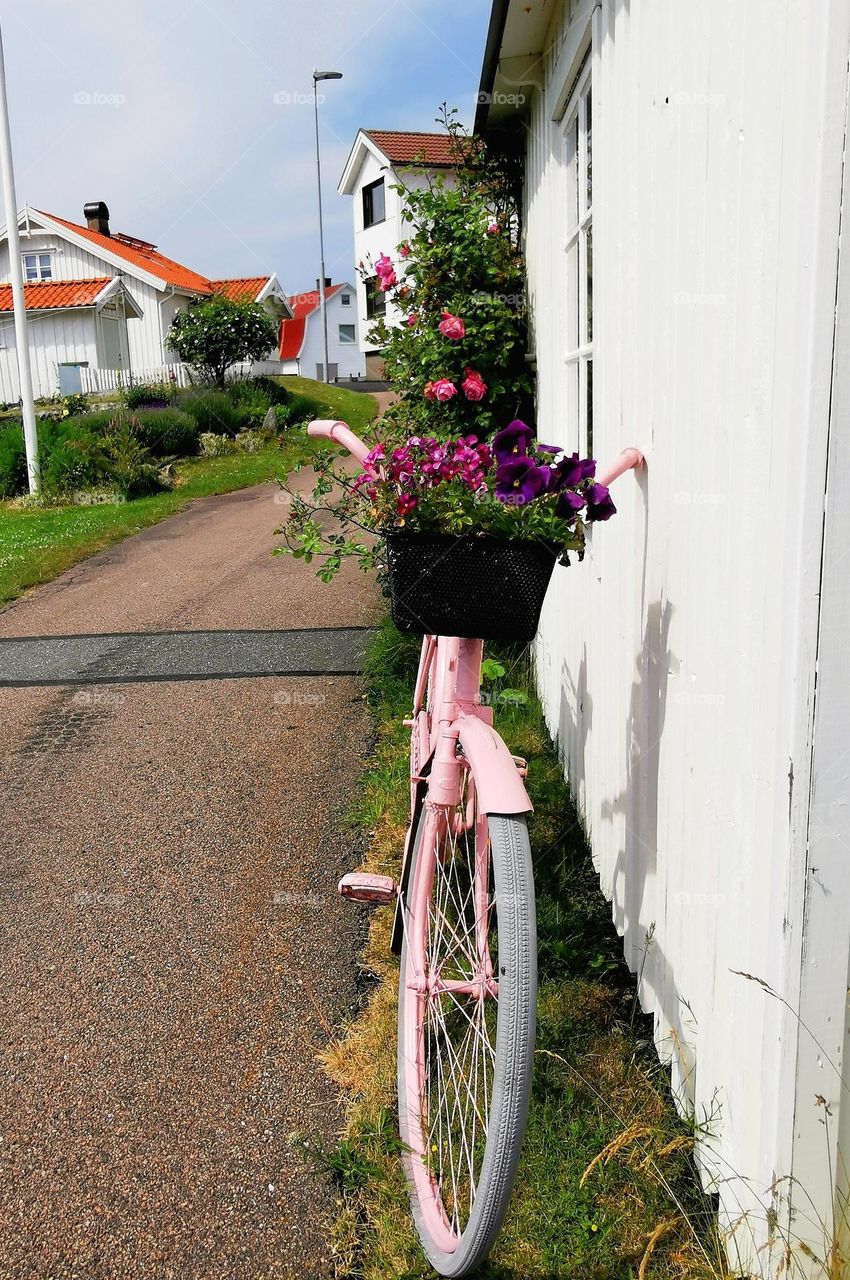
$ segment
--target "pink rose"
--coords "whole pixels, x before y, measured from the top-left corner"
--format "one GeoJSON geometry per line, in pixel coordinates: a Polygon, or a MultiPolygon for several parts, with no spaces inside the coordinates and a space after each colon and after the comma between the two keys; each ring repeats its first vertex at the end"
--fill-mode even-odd
{"type": "Polygon", "coordinates": [[[385,275],[394,274],[394,269],[391,259],[385,254],[381,254],[376,260],[374,264],[375,274],[382,278],[385,275]]]}
{"type": "Polygon", "coordinates": [[[498,234],[499,230],[498,222],[494,219],[489,222],[489,223],[486,229],[487,235],[494,235],[498,234]]]}
{"type": "Polygon", "coordinates": [[[437,327],[439,332],[448,339],[453,340],[457,340],[462,339],[465,335],[465,328],[463,320],[459,317],[454,315],[448,311],[443,311],[441,320],[437,327]]]}
{"type": "Polygon", "coordinates": [[[397,277],[394,270],[390,270],[390,272],[380,276],[378,286],[381,291],[386,292],[395,285],[397,284],[397,277]]]}
{"type": "Polygon", "coordinates": [[[424,391],[426,398],[435,400],[441,402],[445,402],[449,400],[457,394],[457,389],[453,382],[444,378],[428,383],[424,391]]]}
{"type": "Polygon", "coordinates": [[[411,251],[409,244],[405,242],[399,246],[399,254],[401,258],[406,259],[409,255],[411,251]]]}
{"type": "Polygon", "coordinates": [[[403,284],[399,289],[399,298],[405,298],[409,295],[410,291],[409,287],[403,284]]]}
{"type": "Polygon", "coordinates": [[[486,385],[478,372],[470,368],[465,369],[465,376],[461,384],[461,388],[469,401],[480,401],[483,397],[487,389],[486,385]]]}
{"type": "Polygon", "coordinates": [[[416,313],[411,313],[407,318],[405,323],[406,323],[408,327],[413,327],[417,322],[417,317],[416,313]]]}

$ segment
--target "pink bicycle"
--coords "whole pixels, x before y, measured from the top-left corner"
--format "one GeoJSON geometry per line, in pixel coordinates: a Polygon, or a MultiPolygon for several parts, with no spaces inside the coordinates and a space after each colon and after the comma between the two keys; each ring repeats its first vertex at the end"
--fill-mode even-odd
{"type": "MultiPolygon", "coordinates": [[[[427,635],[423,641],[411,715],[410,818],[400,880],[354,872],[342,878],[338,891],[348,899],[396,905],[393,949],[400,957],[398,1016],[398,1078],[399,1124],[413,1217],[425,1253],[439,1275],[465,1276],[485,1259],[499,1230],[513,1187],[529,1103],[535,1038],[536,960],[535,891],[526,816],[532,809],[523,781],[526,763],[511,753],[492,726],[492,709],[481,703],[482,640],[427,635]]],[[[341,422],[315,421],[308,433],[334,440],[362,462],[369,449],[341,422]]],[[[631,448],[599,478],[605,485],[643,459],[631,448]]]]}

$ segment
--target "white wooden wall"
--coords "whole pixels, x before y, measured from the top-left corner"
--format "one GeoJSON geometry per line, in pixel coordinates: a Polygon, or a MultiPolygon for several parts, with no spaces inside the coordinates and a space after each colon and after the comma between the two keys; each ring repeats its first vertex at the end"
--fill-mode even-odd
{"type": "MultiPolygon", "coordinates": [[[[699,1155],[706,1184],[718,1191],[731,1249],[755,1275],[773,1275],[781,1245],[763,1250],[769,1206],[777,1210],[779,1229],[823,1254],[831,1220],[829,1165],[840,1168],[836,1120],[825,1126],[819,1093],[837,1109],[845,1021],[850,898],[841,876],[817,888],[817,864],[807,862],[815,671],[850,22],[850,9],[838,0],[612,0],[596,5],[565,2],[550,26],[543,90],[534,94],[528,124],[527,251],[538,364],[540,437],[577,447],[576,425],[568,415],[559,338],[564,325],[563,229],[566,223],[558,109],[581,61],[575,57],[588,22],[594,26],[594,453],[604,461],[632,443],[646,451],[647,470],[616,482],[617,518],[595,530],[585,563],[556,571],[537,648],[540,685],[550,726],[557,735],[629,965],[643,972],[640,994],[681,1106],[709,1124],[699,1155]],[[841,944],[812,947],[803,927],[815,894],[841,944]],[[830,1054],[819,1053],[795,1016],[798,1012],[830,1054]],[[766,981],[780,1000],[736,970],[766,981]]],[[[846,597],[820,647],[846,672],[846,597]]],[[[850,749],[849,721],[832,716],[823,734],[830,755],[850,749]]],[[[843,795],[833,776],[821,803],[835,807],[843,795]]]]}
{"type": "MultiPolygon", "coordinates": [[[[98,357],[96,323],[94,310],[86,309],[81,311],[43,312],[28,317],[29,346],[33,386],[36,397],[50,398],[58,393],[58,364],[63,363],[88,363],[96,367],[98,357]]],[[[12,313],[4,313],[0,321],[0,402],[15,403],[20,397],[16,356],[16,342],[12,313]]]]}

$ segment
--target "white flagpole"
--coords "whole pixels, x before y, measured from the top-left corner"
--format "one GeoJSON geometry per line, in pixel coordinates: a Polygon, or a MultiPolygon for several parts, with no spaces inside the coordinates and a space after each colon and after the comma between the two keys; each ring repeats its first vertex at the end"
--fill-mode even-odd
{"type": "Polygon", "coordinates": [[[30,493],[36,493],[39,488],[38,444],[30,366],[21,256],[6,87],[5,64],[1,30],[0,32],[0,166],[6,215],[17,357],[29,485],[30,493]]]}

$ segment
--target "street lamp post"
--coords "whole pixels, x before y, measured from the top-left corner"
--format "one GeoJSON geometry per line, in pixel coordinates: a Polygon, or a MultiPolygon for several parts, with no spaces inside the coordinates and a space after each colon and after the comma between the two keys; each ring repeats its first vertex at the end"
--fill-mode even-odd
{"type": "Polygon", "coordinates": [[[22,264],[18,225],[18,215],[12,159],[11,139],[6,89],[5,64],[1,33],[0,36],[0,166],[7,224],[7,236],[9,248],[11,289],[13,302],[15,339],[29,488],[31,493],[37,492],[40,486],[37,431],[35,417],[22,272],[22,264]]]}
{"type": "Polygon", "coordinates": [[[318,99],[317,84],[321,81],[342,79],[342,73],[334,71],[322,71],[314,70],[313,75],[313,88],[315,123],[318,205],[320,249],[320,266],[319,289],[324,348],[324,382],[329,383],[329,354],[325,286],[325,268],[322,203],[321,172],[318,113],[318,99]]]}

